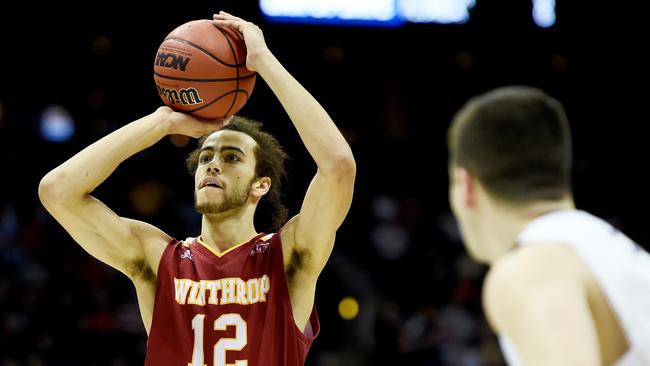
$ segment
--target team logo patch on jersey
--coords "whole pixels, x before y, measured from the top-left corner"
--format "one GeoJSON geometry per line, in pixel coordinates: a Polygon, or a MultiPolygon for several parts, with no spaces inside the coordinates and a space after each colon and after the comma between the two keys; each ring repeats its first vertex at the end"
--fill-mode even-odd
{"type": "Polygon", "coordinates": [[[254,256],[254,255],[263,253],[267,251],[270,243],[266,242],[258,242],[251,251],[250,254],[250,256],[254,256]]]}
{"type": "Polygon", "coordinates": [[[270,233],[272,234],[265,235],[264,237],[260,238],[253,248],[250,253],[250,256],[254,256],[254,255],[263,253],[267,251],[268,251],[269,245],[271,244],[267,241],[275,235],[275,233],[270,233]]]}
{"type": "Polygon", "coordinates": [[[180,258],[182,259],[186,259],[193,260],[193,257],[190,249],[186,249],[181,255],[180,258]]]}

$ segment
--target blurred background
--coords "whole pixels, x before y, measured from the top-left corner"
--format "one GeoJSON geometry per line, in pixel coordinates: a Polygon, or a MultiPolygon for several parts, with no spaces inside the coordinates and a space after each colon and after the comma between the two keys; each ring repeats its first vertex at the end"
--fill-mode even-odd
{"type": "MultiPolygon", "coordinates": [[[[309,353],[307,365],[503,365],[499,350],[480,308],[481,282],[486,269],[466,256],[447,202],[446,131],[453,114],[470,96],[504,84],[524,84],[540,87],[564,103],[572,125],[575,151],[574,184],[578,206],[606,219],[647,249],[650,244],[647,216],[649,180],[646,173],[648,105],[648,61],[643,16],[633,3],[505,0],[432,0],[296,1],[213,1],[136,3],[118,0],[109,2],[53,3],[44,6],[29,2],[0,5],[0,161],[3,178],[0,193],[0,365],[143,365],[146,337],[129,279],[85,253],[38,203],[37,186],[42,176],[90,143],[163,105],[154,86],[152,68],[158,45],[177,25],[224,10],[259,24],[264,31],[269,46],[283,64],[324,105],[350,142],[357,160],[358,175],[353,206],[338,235],[336,247],[319,281],[316,301],[323,329],[309,353]],[[338,23],[331,16],[347,6],[363,20],[338,23]],[[305,23],[293,16],[302,12],[330,17],[305,23]]],[[[150,222],[176,238],[198,235],[201,218],[193,210],[192,178],[184,169],[183,160],[195,143],[179,136],[168,138],[125,162],[94,194],[121,215],[150,222]]],[[[284,200],[295,214],[315,167],[280,104],[260,78],[241,114],[262,121],[290,152],[289,183],[284,200]]]]}

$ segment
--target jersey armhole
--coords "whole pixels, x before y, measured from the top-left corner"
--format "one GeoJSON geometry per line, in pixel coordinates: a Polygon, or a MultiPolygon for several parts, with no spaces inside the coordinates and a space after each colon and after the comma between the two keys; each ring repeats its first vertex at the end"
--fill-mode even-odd
{"type": "Polygon", "coordinates": [[[320,332],[320,323],[316,308],[315,298],[314,301],[309,318],[304,330],[299,328],[295,320],[291,298],[288,287],[287,278],[284,266],[283,253],[283,247],[281,237],[282,228],[281,227],[269,241],[276,241],[279,248],[279,260],[281,264],[282,284],[283,292],[287,294],[283,300],[287,314],[293,326],[294,331],[302,343],[303,342],[310,343],[317,337],[320,332]]]}

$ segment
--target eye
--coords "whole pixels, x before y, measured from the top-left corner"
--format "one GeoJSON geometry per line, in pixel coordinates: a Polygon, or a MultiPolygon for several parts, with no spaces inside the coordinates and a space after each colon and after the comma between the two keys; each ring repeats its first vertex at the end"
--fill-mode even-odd
{"type": "Polygon", "coordinates": [[[211,159],[211,154],[207,153],[206,153],[199,155],[199,163],[203,164],[209,162],[211,159]]]}
{"type": "Polygon", "coordinates": [[[229,154],[225,156],[224,159],[227,162],[232,163],[240,161],[240,159],[237,155],[233,154],[229,154]]]}

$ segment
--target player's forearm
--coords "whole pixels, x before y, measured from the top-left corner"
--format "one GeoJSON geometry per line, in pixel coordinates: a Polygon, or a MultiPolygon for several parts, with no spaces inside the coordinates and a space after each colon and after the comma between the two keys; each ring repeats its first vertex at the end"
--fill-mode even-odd
{"type": "Polygon", "coordinates": [[[350,147],[328,114],[318,102],[278,61],[270,52],[264,52],[256,56],[255,64],[258,72],[273,91],[290,117],[306,147],[321,171],[328,172],[337,172],[343,170],[349,170],[354,167],[354,159],[350,147]]]}
{"type": "Polygon", "coordinates": [[[41,199],[59,202],[84,196],[90,193],[114,171],[120,163],[136,153],[154,144],[167,134],[163,115],[159,113],[153,113],[129,124],[109,134],[86,148],[47,174],[42,180],[39,189],[41,199]]]}

